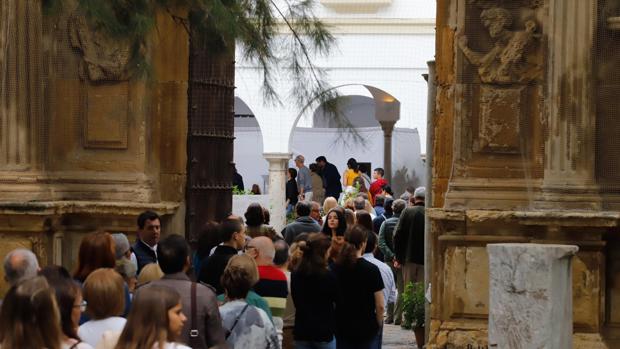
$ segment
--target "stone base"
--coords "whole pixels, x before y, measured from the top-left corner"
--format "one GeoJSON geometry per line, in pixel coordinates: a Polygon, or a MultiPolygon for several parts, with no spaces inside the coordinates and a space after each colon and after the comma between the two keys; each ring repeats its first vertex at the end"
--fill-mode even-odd
{"type": "MultiPolygon", "coordinates": [[[[162,216],[163,233],[182,233],[185,229],[178,224],[184,224],[184,217],[177,217],[184,214],[184,210],[179,210],[179,204],[171,202],[153,203],[119,202],[71,201],[49,201],[47,202],[0,202],[0,257],[4,256],[10,251],[19,247],[33,250],[37,256],[41,265],[55,264],[65,266],[70,272],[74,269],[81,240],[84,235],[96,230],[101,230],[113,233],[122,232],[128,235],[132,241],[135,237],[137,215],[146,210],[153,210],[162,216]]],[[[2,271],[0,270],[0,299],[7,290],[2,271]]]]}

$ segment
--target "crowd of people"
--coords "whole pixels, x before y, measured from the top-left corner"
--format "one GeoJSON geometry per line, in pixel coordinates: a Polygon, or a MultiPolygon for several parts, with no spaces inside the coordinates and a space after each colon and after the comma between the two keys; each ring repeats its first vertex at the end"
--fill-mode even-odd
{"type": "Polygon", "coordinates": [[[303,155],[294,159],[299,170],[288,171],[292,178],[301,175],[302,180],[295,182],[297,202],[289,202],[296,218],[278,233],[269,224],[269,211],[258,204],[249,205],[244,217],[230,216],[219,222],[207,222],[192,247],[183,236],[167,232],[162,235],[161,218],[154,212],[146,211],[137,218],[137,241],[131,246],[126,235],[97,231],[84,236],[80,245],[75,269],[72,273],[60,266],[51,265],[40,268],[36,256],[26,248],[12,251],[4,258],[4,270],[10,289],[0,305],[0,348],[88,349],[93,348],[178,348],[299,348],[368,349],[381,348],[383,323],[401,324],[402,318],[402,296],[406,282],[423,280],[424,246],[424,188],[410,189],[399,198],[394,198],[380,168],[375,169],[368,190],[361,190],[343,202],[337,202],[344,187],[363,181],[355,159],[350,160],[342,182],[339,172],[321,156],[309,169],[305,169],[303,155]],[[218,243],[207,243],[205,236],[219,236],[218,243]],[[318,178],[324,190],[314,190],[318,178]],[[317,178],[318,166],[323,176],[317,178]]]}

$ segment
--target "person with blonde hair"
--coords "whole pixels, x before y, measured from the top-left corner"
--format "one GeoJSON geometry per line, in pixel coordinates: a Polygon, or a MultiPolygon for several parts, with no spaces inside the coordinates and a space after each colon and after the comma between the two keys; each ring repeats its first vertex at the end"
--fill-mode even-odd
{"type": "Polygon", "coordinates": [[[128,316],[127,323],[117,340],[114,333],[106,332],[104,341],[97,349],[113,348],[118,349],[192,349],[189,347],[175,342],[180,335],[183,327],[187,319],[182,310],[181,297],[177,291],[171,288],[163,286],[151,286],[151,287],[139,289],[136,294],[132,308],[128,316]]]}
{"type": "Polygon", "coordinates": [[[324,221],[324,225],[327,221],[327,214],[334,208],[338,207],[338,203],[336,199],[332,197],[328,197],[324,200],[322,210],[325,214],[322,218],[323,223],[324,221]]]}
{"type": "Polygon", "coordinates": [[[144,266],[138,276],[137,283],[137,288],[153,281],[161,279],[164,275],[164,274],[159,265],[155,263],[151,263],[144,266]]]}
{"type": "Polygon", "coordinates": [[[224,288],[226,302],[220,308],[220,312],[223,326],[226,330],[226,341],[233,348],[271,349],[280,347],[276,329],[266,313],[260,308],[251,305],[245,300],[252,285],[256,283],[259,274],[255,272],[249,256],[239,255],[231,258],[221,278],[221,283],[224,288]]]}
{"type": "Polygon", "coordinates": [[[0,347],[10,349],[24,348],[43,349],[61,349],[62,332],[60,325],[60,317],[53,290],[49,285],[44,277],[39,276],[17,282],[8,292],[5,298],[0,311],[0,347]]]}
{"type": "Polygon", "coordinates": [[[81,339],[92,346],[96,346],[101,339],[104,332],[109,330],[116,331],[122,330],[125,325],[126,320],[120,316],[123,312],[125,307],[124,286],[124,281],[121,275],[114,270],[109,268],[104,268],[93,271],[86,279],[83,286],[83,297],[87,304],[86,313],[91,319],[80,326],[78,330],[78,334],[81,339]]]}

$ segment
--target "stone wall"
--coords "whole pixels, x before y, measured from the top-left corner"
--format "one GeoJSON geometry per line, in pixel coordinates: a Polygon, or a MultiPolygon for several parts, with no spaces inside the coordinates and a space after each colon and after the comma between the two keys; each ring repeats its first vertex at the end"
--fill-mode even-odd
{"type": "Polygon", "coordinates": [[[443,0],[437,2],[436,81],[437,94],[433,128],[434,133],[432,175],[433,207],[426,211],[431,218],[432,278],[432,298],[429,348],[475,348],[488,346],[489,279],[487,243],[530,243],[578,245],[579,249],[572,265],[574,348],[613,348],[620,345],[620,327],[616,318],[620,289],[615,281],[620,265],[619,215],[616,211],[618,181],[617,138],[613,130],[618,128],[620,66],[614,50],[620,44],[620,35],[607,27],[607,17],[620,14],[618,1],[596,0],[443,0]]]}
{"type": "Polygon", "coordinates": [[[0,8],[0,43],[9,42],[0,49],[0,63],[7,62],[8,69],[0,73],[0,234],[7,243],[0,246],[0,256],[17,245],[34,248],[42,263],[60,263],[71,268],[75,260],[76,248],[82,235],[96,229],[131,233],[135,231],[135,218],[143,209],[151,209],[164,215],[164,232],[184,232],[183,206],[186,172],[187,93],[188,67],[188,35],[182,24],[174,21],[169,13],[158,13],[157,26],[143,49],[150,65],[150,74],[145,77],[136,76],[129,67],[129,43],[118,39],[112,39],[91,28],[77,9],[75,1],[65,1],[63,12],[53,17],[42,12],[40,0],[8,0],[0,8]]]}

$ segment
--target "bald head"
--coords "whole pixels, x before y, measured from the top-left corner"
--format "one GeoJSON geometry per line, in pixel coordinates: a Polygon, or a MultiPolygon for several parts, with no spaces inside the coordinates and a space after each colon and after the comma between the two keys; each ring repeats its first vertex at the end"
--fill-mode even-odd
{"type": "Polygon", "coordinates": [[[25,249],[15,249],[5,256],[4,265],[5,279],[11,286],[23,280],[37,276],[39,269],[39,265],[36,256],[32,251],[25,249]]]}
{"type": "Polygon", "coordinates": [[[275,248],[272,240],[264,236],[260,236],[252,239],[248,244],[248,246],[254,249],[257,254],[255,258],[258,265],[273,265],[273,261],[275,254],[275,248]]]}

